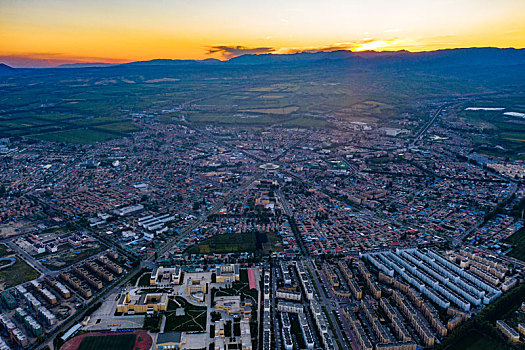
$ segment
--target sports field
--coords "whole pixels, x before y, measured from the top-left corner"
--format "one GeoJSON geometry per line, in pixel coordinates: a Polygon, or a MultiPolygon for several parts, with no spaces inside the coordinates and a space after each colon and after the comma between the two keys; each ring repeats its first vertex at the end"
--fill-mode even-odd
{"type": "Polygon", "coordinates": [[[123,334],[121,335],[111,335],[98,337],[98,336],[87,337],[82,340],[78,349],[81,350],[98,350],[102,349],[109,350],[133,350],[137,336],[138,335],[132,334],[123,334]]]}
{"type": "Polygon", "coordinates": [[[75,337],[67,341],[60,349],[63,350],[150,350],[153,343],[151,336],[144,330],[136,330],[132,332],[123,334],[98,332],[92,333],[86,333],[75,337]]]}

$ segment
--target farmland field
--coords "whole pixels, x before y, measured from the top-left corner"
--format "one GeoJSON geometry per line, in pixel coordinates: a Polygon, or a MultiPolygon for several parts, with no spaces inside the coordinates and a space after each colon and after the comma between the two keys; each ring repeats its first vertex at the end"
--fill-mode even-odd
{"type": "Polygon", "coordinates": [[[98,131],[90,129],[78,129],[74,130],[41,134],[33,136],[34,138],[46,141],[59,142],[66,142],[82,144],[87,144],[97,142],[103,142],[117,137],[116,135],[102,131],[98,131]]]}
{"type": "Polygon", "coordinates": [[[254,113],[272,114],[279,115],[286,115],[296,111],[300,108],[296,106],[286,106],[288,107],[276,108],[260,108],[248,109],[240,110],[241,112],[254,113]]]}
{"type": "MultiPolygon", "coordinates": [[[[331,127],[327,116],[349,121],[380,123],[385,127],[399,119],[403,113],[417,114],[426,101],[445,96],[482,95],[489,89],[497,92],[500,86],[511,84],[517,80],[516,66],[479,79],[471,79],[478,71],[464,71],[460,74],[454,71],[410,71],[348,65],[335,61],[326,65],[268,66],[264,65],[222,66],[133,65],[82,70],[59,70],[39,71],[6,79],[6,86],[0,96],[0,137],[24,137],[41,140],[82,144],[102,142],[126,136],[143,129],[145,120],[134,116],[146,112],[153,120],[168,123],[181,121],[192,123],[208,123],[260,127],[272,125],[304,128],[331,127]]],[[[459,117],[469,119],[484,132],[474,142],[478,152],[520,158],[525,149],[524,119],[471,113],[459,113],[459,117]]],[[[477,99],[480,104],[505,107],[514,112],[524,112],[523,96],[518,91],[514,94],[495,94],[477,99]]]]}

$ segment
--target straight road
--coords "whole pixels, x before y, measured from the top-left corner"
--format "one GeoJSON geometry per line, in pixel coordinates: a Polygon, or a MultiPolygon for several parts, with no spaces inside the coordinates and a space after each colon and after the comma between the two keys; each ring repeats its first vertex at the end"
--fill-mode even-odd
{"type": "Polygon", "coordinates": [[[10,248],[23,258],[25,261],[42,274],[47,275],[54,275],[58,274],[58,272],[52,271],[46,267],[41,264],[37,259],[35,259],[29,254],[15,243],[13,239],[12,239],[4,241],[4,243],[10,248]]]}
{"type": "Polygon", "coordinates": [[[438,109],[434,114],[430,121],[425,124],[416,134],[414,140],[409,145],[413,147],[425,134],[435,121],[442,111],[446,105],[441,105],[438,109]]]}
{"type": "MultiPolygon", "coordinates": [[[[262,173],[261,171],[256,171],[252,177],[243,185],[236,189],[232,191],[224,198],[220,202],[216,204],[204,215],[196,221],[189,226],[185,227],[177,237],[172,238],[166,243],[157,251],[159,257],[163,256],[166,253],[177,243],[183,239],[188,237],[191,232],[203,224],[208,218],[210,216],[215,214],[221,209],[229,202],[243,191],[247,189],[262,173]]],[[[154,256],[150,256],[145,262],[151,262],[154,260],[154,256]]]]}
{"type": "MultiPolygon", "coordinates": [[[[326,307],[327,312],[327,316],[330,320],[336,333],[337,334],[333,334],[334,340],[338,339],[342,344],[346,344],[345,339],[338,325],[339,325],[332,312],[332,310],[338,310],[338,306],[335,309],[332,304],[333,300],[325,294],[324,287],[330,285],[322,281],[317,271],[314,267],[310,261],[308,261],[308,265],[312,273],[313,277],[313,282],[317,284],[319,292],[319,305],[326,307]]],[[[335,305],[338,305],[337,302],[335,305]]]]}

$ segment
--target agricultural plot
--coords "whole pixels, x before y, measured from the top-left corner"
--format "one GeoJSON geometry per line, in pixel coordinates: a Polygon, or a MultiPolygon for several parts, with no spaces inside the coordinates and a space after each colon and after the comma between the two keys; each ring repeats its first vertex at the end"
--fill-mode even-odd
{"type": "Polygon", "coordinates": [[[241,116],[221,115],[215,114],[195,113],[187,117],[188,120],[194,123],[219,124],[242,125],[248,126],[251,125],[268,125],[273,124],[278,122],[278,119],[272,116],[253,115],[241,116]]]}
{"type": "MultiPolygon", "coordinates": [[[[525,118],[515,117],[504,115],[505,111],[525,111],[525,107],[519,105],[514,107],[507,107],[508,105],[500,105],[494,108],[506,108],[503,110],[495,110],[491,111],[479,110],[463,110],[458,113],[459,117],[464,119],[471,123],[480,130],[481,136],[473,138],[474,144],[478,152],[490,155],[508,157],[512,159],[525,159],[525,118]]],[[[497,105],[498,102],[480,102],[480,106],[490,108],[497,105]]]]}
{"type": "Polygon", "coordinates": [[[118,122],[120,123],[115,123],[102,125],[96,127],[97,130],[101,130],[105,132],[110,132],[115,133],[126,134],[132,132],[139,131],[140,129],[138,126],[130,122],[118,122]]]}
{"type": "Polygon", "coordinates": [[[89,129],[75,129],[77,130],[64,131],[48,133],[40,134],[32,137],[43,141],[60,142],[65,142],[81,144],[88,144],[98,142],[102,142],[110,140],[117,137],[116,135],[111,133],[89,129]]]}
{"type": "MultiPolygon", "coordinates": [[[[298,66],[293,68],[273,66],[216,67],[212,66],[179,67],[168,65],[129,65],[125,67],[92,69],[88,71],[58,70],[51,74],[36,72],[11,80],[0,97],[3,113],[0,117],[0,137],[25,136],[41,140],[82,144],[105,141],[128,135],[139,128],[126,117],[134,113],[146,111],[169,123],[174,118],[163,118],[162,109],[182,110],[188,121],[198,123],[217,123],[261,126],[274,124],[304,128],[329,126],[318,117],[329,115],[348,120],[382,122],[397,119],[400,114],[411,110],[417,100],[444,96],[479,93],[487,90],[486,84],[492,88],[504,81],[517,78],[507,73],[476,83],[453,74],[429,74],[423,71],[416,74],[408,74],[402,70],[385,72],[339,65],[334,62],[333,66],[298,66]]],[[[503,142],[502,147],[508,147],[508,153],[517,152],[524,148],[524,136],[515,133],[518,128],[500,130],[495,140],[503,142]]],[[[504,100],[491,101],[515,108],[517,112],[523,112],[522,95],[504,100]]]]}
{"type": "Polygon", "coordinates": [[[240,112],[251,113],[273,114],[276,115],[287,115],[297,111],[300,108],[297,106],[285,106],[283,107],[278,107],[262,108],[246,109],[240,110],[240,112]]]}
{"type": "Polygon", "coordinates": [[[140,130],[140,128],[131,122],[119,117],[102,117],[94,118],[72,113],[53,113],[45,112],[41,113],[33,112],[21,112],[5,115],[0,118],[0,137],[26,136],[37,139],[56,142],[68,142],[82,144],[106,141],[117,137],[124,136],[132,132],[140,130]]]}

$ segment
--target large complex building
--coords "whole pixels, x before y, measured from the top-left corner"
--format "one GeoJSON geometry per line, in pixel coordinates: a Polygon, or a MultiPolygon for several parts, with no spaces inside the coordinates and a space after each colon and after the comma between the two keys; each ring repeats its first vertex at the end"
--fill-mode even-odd
{"type": "Polygon", "coordinates": [[[155,346],[155,349],[158,350],[181,349],[182,345],[182,332],[167,332],[165,333],[159,333],[155,346]]]}
{"type": "Polygon", "coordinates": [[[150,286],[159,285],[180,284],[182,281],[182,271],[180,267],[157,267],[152,270],[150,280],[150,286]]]}
{"type": "Polygon", "coordinates": [[[234,317],[238,317],[251,319],[252,307],[252,303],[248,301],[241,301],[240,296],[220,296],[215,298],[215,308],[220,311],[225,311],[229,316],[234,317]]]}
{"type": "Polygon", "coordinates": [[[405,249],[398,249],[394,251],[367,254],[363,255],[371,264],[388,276],[398,276],[442,308],[447,308],[452,305],[466,311],[472,307],[490,303],[502,294],[501,290],[488,284],[473,274],[439,254],[431,250],[405,249]]]}
{"type": "Polygon", "coordinates": [[[146,294],[139,294],[137,290],[132,290],[121,295],[117,304],[117,312],[125,314],[140,314],[151,313],[159,311],[166,311],[168,303],[168,295],[164,293],[146,294]]]}
{"type": "Polygon", "coordinates": [[[216,282],[219,283],[230,283],[241,280],[240,279],[239,265],[235,264],[230,264],[228,265],[221,265],[217,266],[216,273],[216,282]]]}

